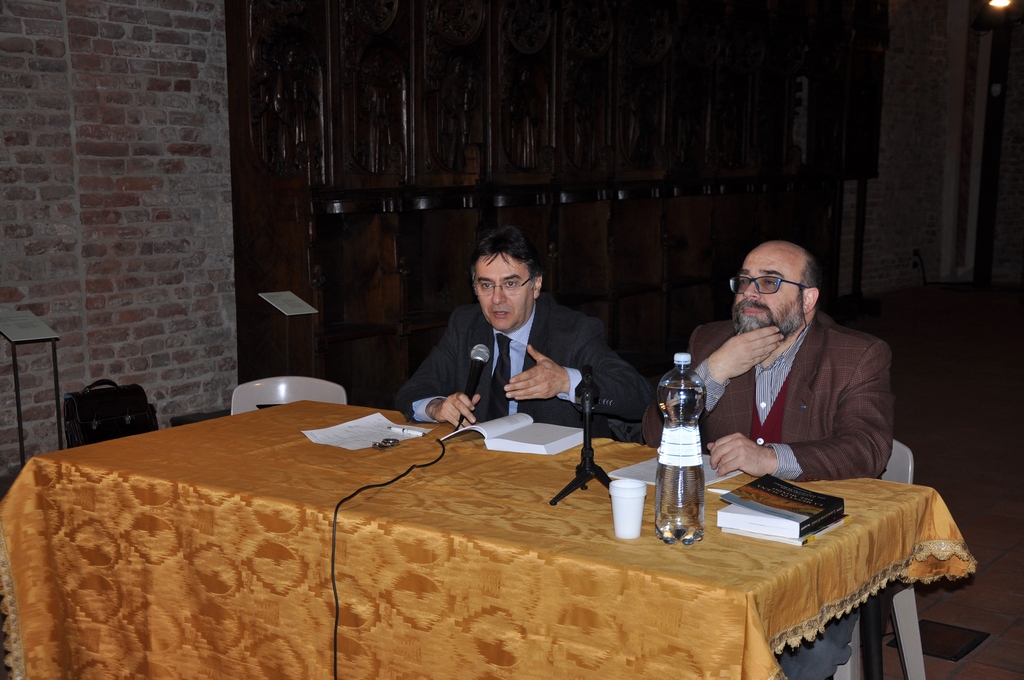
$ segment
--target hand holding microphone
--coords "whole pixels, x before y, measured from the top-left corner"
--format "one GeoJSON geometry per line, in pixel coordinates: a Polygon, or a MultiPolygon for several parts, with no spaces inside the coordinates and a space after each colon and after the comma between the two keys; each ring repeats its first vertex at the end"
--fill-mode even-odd
{"type": "MultiPolygon", "coordinates": [[[[478,344],[472,348],[470,354],[471,364],[464,394],[471,399],[472,399],[484,367],[490,359],[491,355],[490,349],[483,344],[478,344]]],[[[456,425],[456,429],[461,427],[465,418],[464,412],[460,416],[456,425]]]]}

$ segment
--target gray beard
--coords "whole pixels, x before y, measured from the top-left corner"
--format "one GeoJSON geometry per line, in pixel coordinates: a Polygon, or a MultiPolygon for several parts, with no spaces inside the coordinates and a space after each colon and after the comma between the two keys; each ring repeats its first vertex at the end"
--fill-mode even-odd
{"type": "Polygon", "coordinates": [[[750,300],[743,300],[733,305],[732,313],[735,332],[740,334],[771,326],[778,327],[784,340],[802,328],[805,322],[801,294],[791,307],[783,310],[783,316],[781,320],[777,320],[770,309],[764,304],[750,300]],[[750,307],[765,311],[765,316],[748,315],[741,313],[745,309],[750,307]]]}

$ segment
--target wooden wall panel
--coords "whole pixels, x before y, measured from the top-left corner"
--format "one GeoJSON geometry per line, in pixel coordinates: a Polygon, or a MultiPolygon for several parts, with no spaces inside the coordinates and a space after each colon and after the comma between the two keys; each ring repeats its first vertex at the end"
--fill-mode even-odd
{"type": "Polygon", "coordinates": [[[410,279],[409,286],[422,288],[423,310],[439,310],[449,312],[458,306],[476,300],[471,288],[469,261],[476,238],[478,218],[477,212],[472,210],[428,210],[418,214],[421,219],[419,253],[406,253],[409,260],[417,256],[422,262],[422,278],[418,280],[410,279]]]}
{"type": "Polygon", "coordinates": [[[609,224],[611,217],[611,205],[607,200],[602,202],[572,203],[560,206],[558,221],[559,238],[558,245],[558,262],[559,296],[568,302],[587,301],[596,298],[606,298],[610,291],[612,263],[610,257],[609,234],[609,224]]]}
{"type": "Polygon", "coordinates": [[[309,0],[303,3],[227,0],[228,45],[240,380],[285,372],[308,372],[346,383],[354,402],[390,408],[392,391],[418,366],[443,331],[452,308],[473,301],[467,259],[478,231],[513,222],[523,227],[538,246],[545,269],[544,290],[606,323],[610,343],[653,376],[662,374],[667,353],[681,348],[695,324],[727,316],[732,299],[727,283],[749,249],[768,238],[789,238],[806,246],[830,268],[838,217],[835,202],[842,181],[875,173],[888,14],[884,0],[738,2],[714,0],[394,0],[309,0]],[[320,310],[311,323],[283,326],[256,293],[290,289],[320,310]]]}
{"type": "Polygon", "coordinates": [[[467,1],[460,5],[439,0],[418,3],[418,64],[422,69],[420,95],[415,102],[414,140],[416,148],[416,185],[424,187],[473,185],[483,175],[487,162],[487,121],[489,116],[488,83],[488,53],[491,4],[478,0],[467,1]]]}

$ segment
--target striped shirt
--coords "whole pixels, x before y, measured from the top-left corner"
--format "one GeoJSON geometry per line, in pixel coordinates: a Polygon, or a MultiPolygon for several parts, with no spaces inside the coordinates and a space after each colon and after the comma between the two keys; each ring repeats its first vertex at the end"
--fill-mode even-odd
{"type": "MultiPolygon", "coordinates": [[[[781,354],[767,369],[758,364],[754,366],[756,382],[755,403],[760,421],[763,424],[788,377],[794,360],[804,340],[809,326],[805,326],[794,343],[781,354]]],[[[785,479],[795,479],[800,476],[802,470],[790,446],[782,443],[769,443],[777,454],[778,464],[775,476],[785,479]]],[[[694,370],[706,385],[705,406],[706,413],[712,411],[725,392],[729,379],[723,385],[711,378],[706,359],[694,370]]]]}

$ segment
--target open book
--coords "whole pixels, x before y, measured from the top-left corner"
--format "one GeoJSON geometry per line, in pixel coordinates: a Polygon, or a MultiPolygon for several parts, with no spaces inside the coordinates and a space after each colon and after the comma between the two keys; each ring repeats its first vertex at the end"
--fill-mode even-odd
{"type": "Polygon", "coordinates": [[[472,431],[483,435],[485,445],[489,450],[539,454],[555,454],[583,444],[583,429],[542,423],[534,423],[532,417],[524,413],[514,414],[464,427],[442,438],[443,441],[472,431]]]}

